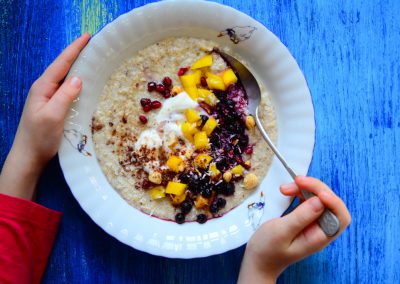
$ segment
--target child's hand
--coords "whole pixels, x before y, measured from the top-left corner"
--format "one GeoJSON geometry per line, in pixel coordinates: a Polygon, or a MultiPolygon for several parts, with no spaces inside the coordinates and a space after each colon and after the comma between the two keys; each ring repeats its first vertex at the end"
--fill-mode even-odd
{"type": "Polygon", "coordinates": [[[299,177],[295,178],[295,182],[281,187],[281,192],[288,196],[298,196],[304,201],[300,188],[314,193],[317,196],[303,202],[291,213],[283,217],[274,219],[262,225],[251,238],[247,245],[239,278],[239,283],[274,283],[281,272],[289,265],[323,249],[339,236],[344,229],[350,224],[350,215],[345,205],[339,197],[334,194],[330,188],[319,180],[309,177],[299,177]],[[324,210],[324,208],[329,208],[338,218],[340,222],[340,231],[333,237],[327,237],[316,222],[324,210]]]}
{"type": "Polygon", "coordinates": [[[70,78],[64,82],[64,79],[73,63],[90,38],[89,34],[85,33],[65,49],[46,70],[41,77],[34,82],[29,92],[14,142],[11,150],[4,165],[0,179],[0,193],[4,193],[30,199],[32,198],[34,188],[41,171],[50,159],[57,153],[63,132],[64,119],[72,103],[78,96],[82,87],[82,82],[79,78],[75,77],[70,78]]]}

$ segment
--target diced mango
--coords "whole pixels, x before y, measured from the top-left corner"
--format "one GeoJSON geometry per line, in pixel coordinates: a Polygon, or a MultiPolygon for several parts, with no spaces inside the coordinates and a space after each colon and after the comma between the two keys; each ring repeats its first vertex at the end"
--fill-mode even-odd
{"type": "Polygon", "coordinates": [[[150,191],[150,195],[153,200],[156,199],[160,199],[165,197],[165,188],[162,186],[157,186],[153,188],[150,191]]]}
{"type": "Polygon", "coordinates": [[[181,130],[185,138],[188,139],[191,143],[193,140],[193,135],[198,132],[199,132],[198,128],[196,127],[196,123],[194,123],[184,122],[181,126],[181,130]]]}
{"type": "Polygon", "coordinates": [[[200,85],[201,82],[202,72],[201,70],[196,70],[191,74],[193,74],[196,85],[200,85]]]}
{"type": "Polygon", "coordinates": [[[212,158],[210,155],[204,154],[199,154],[195,159],[195,165],[199,168],[203,168],[203,169],[207,167],[210,162],[211,162],[212,158]]]}
{"type": "Polygon", "coordinates": [[[183,171],[185,166],[184,162],[180,157],[173,155],[167,161],[167,166],[173,171],[178,173],[179,172],[183,171]]]}
{"type": "Polygon", "coordinates": [[[204,131],[203,131],[196,133],[194,136],[194,143],[196,148],[199,149],[203,149],[208,148],[209,144],[207,143],[209,143],[207,135],[208,134],[204,131]]]}
{"type": "Polygon", "coordinates": [[[196,91],[198,91],[198,99],[202,100],[208,104],[212,106],[215,106],[218,101],[218,99],[212,92],[212,91],[205,89],[200,88],[196,91]]]}
{"type": "Polygon", "coordinates": [[[210,136],[211,134],[218,124],[214,117],[210,116],[203,127],[203,129],[202,130],[206,132],[207,136],[210,136]]]}
{"type": "Polygon", "coordinates": [[[231,173],[234,175],[243,175],[243,167],[240,165],[239,165],[235,166],[235,167],[231,169],[231,173]]]}
{"type": "Polygon", "coordinates": [[[206,75],[207,78],[206,79],[207,84],[210,89],[221,90],[223,91],[227,89],[226,88],[224,82],[221,77],[217,75],[210,72],[207,72],[206,75]]]}
{"type": "Polygon", "coordinates": [[[209,200],[200,195],[197,195],[195,203],[195,207],[201,209],[199,208],[203,208],[209,205],[209,200]]]}
{"type": "Polygon", "coordinates": [[[182,183],[178,182],[175,182],[169,181],[166,188],[165,192],[168,194],[172,194],[178,196],[183,195],[187,187],[187,184],[182,183]]]}
{"type": "Polygon", "coordinates": [[[196,87],[197,79],[198,75],[197,75],[194,73],[186,75],[184,75],[179,77],[181,81],[182,85],[184,88],[184,89],[192,87],[196,87]]]}
{"type": "Polygon", "coordinates": [[[216,166],[216,164],[215,163],[211,163],[209,167],[209,169],[211,173],[211,178],[216,179],[220,177],[221,173],[216,166]]]}
{"type": "Polygon", "coordinates": [[[204,67],[208,67],[212,65],[213,59],[212,55],[210,54],[208,55],[206,55],[197,60],[191,67],[192,70],[197,69],[203,68],[204,67]]]}
{"type": "Polygon", "coordinates": [[[181,195],[170,195],[171,200],[174,205],[178,205],[182,203],[186,198],[186,192],[185,192],[181,195]]]}
{"type": "Polygon", "coordinates": [[[192,109],[187,109],[185,112],[185,116],[188,122],[191,123],[197,122],[197,121],[201,119],[200,115],[198,114],[196,110],[192,109]]]}
{"type": "Polygon", "coordinates": [[[198,91],[197,87],[193,86],[194,87],[185,87],[184,89],[189,96],[194,100],[197,100],[198,96],[198,91]]]}
{"type": "Polygon", "coordinates": [[[237,76],[235,74],[231,68],[225,70],[221,75],[223,81],[226,87],[227,87],[232,84],[236,83],[238,80],[237,76]]]}

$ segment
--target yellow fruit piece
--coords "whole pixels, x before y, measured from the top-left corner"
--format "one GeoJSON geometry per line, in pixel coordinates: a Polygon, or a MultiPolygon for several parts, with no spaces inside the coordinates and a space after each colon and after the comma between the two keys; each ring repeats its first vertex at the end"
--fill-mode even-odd
{"type": "Polygon", "coordinates": [[[212,159],[212,157],[206,154],[199,154],[195,159],[195,165],[200,168],[206,168],[211,161],[212,159]]]}
{"type": "Polygon", "coordinates": [[[178,196],[183,195],[187,187],[187,185],[179,182],[175,182],[169,181],[167,185],[166,190],[165,192],[168,194],[172,194],[178,196]]]}
{"type": "Polygon", "coordinates": [[[230,172],[234,175],[243,175],[243,167],[240,165],[235,166],[234,168],[232,168],[230,172]]]}
{"type": "Polygon", "coordinates": [[[197,121],[201,119],[200,115],[198,114],[196,110],[192,109],[187,109],[185,113],[185,116],[188,122],[191,123],[197,122],[197,121]]]}
{"type": "Polygon", "coordinates": [[[205,131],[203,131],[196,133],[194,136],[194,143],[196,148],[199,149],[203,149],[208,148],[208,143],[209,143],[207,135],[205,131]]]}
{"type": "Polygon", "coordinates": [[[211,163],[209,169],[211,173],[211,178],[215,179],[219,177],[220,177],[221,173],[216,166],[216,164],[215,163],[211,163]]]}
{"type": "Polygon", "coordinates": [[[181,194],[183,195],[170,195],[171,200],[174,205],[178,205],[182,203],[186,198],[186,193],[181,194]]]}
{"type": "Polygon", "coordinates": [[[196,84],[198,75],[195,74],[195,73],[191,73],[193,74],[183,75],[179,77],[181,81],[182,85],[186,91],[187,88],[193,87],[196,87],[196,84]]]}
{"type": "Polygon", "coordinates": [[[207,67],[211,66],[213,62],[213,58],[211,54],[207,55],[206,55],[197,60],[191,67],[192,70],[197,69],[204,68],[202,67],[207,67]]]}
{"type": "Polygon", "coordinates": [[[214,117],[210,116],[204,125],[202,130],[206,132],[207,136],[210,136],[211,134],[218,124],[214,117]]]}
{"type": "Polygon", "coordinates": [[[197,128],[195,123],[184,122],[181,126],[181,130],[185,138],[187,139],[191,142],[193,142],[193,135],[198,132],[199,132],[198,128],[197,128]]]}
{"type": "Polygon", "coordinates": [[[180,157],[173,155],[167,161],[167,166],[173,171],[178,173],[179,172],[183,171],[185,166],[184,162],[180,157]]]}
{"type": "Polygon", "coordinates": [[[209,89],[198,88],[198,96],[199,98],[204,100],[204,102],[206,98],[211,94],[212,94],[212,91],[208,90],[209,89]]]}
{"type": "Polygon", "coordinates": [[[195,203],[195,207],[201,209],[199,208],[203,208],[209,205],[209,200],[200,195],[197,195],[195,203]]]}
{"type": "Polygon", "coordinates": [[[227,89],[226,88],[224,83],[221,77],[210,72],[207,72],[206,75],[207,78],[206,79],[207,84],[210,89],[221,90],[223,91],[227,89]]]}
{"type": "Polygon", "coordinates": [[[232,84],[236,83],[238,80],[237,76],[235,74],[231,68],[229,68],[221,74],[222,79],[226,87],[227,87],[232,84]]]}
{"type": "Polygon", "coordinates": [[[165,188],[162,186],[157,186],[153,188],[150,191],[150,195],[152,199],[160,199],[165,197],[165,188]]]}
{"type": "Polygon", "coordinates": [[[198,91],[198,99],[202,100],[211,106],[215,106],[217,104],[218,100],[218,98],[212,92],[212,91],[205,89],[200,88],[196,91],[198,91]]]}
{"type": "Polygon", "coordinates": [[[195,77],[194,78],[196,85],[200,85],[201,82],[202,72],[201,70],[196,70],[191,74],[195,77]]]}
{"type": "Polygon", "coordinates": [[[184,89],[189,96],[194,100],[197,100],[198,96],[198,91],[197,87],[193,86],[194,87],[185,87],[185,89],[184,89]]]}
{"type": "Polygon", "coordinates": [[[244,187],[247,189],[252,189],[256,187],[258,185],[259,181],[257,176],[253,173],[250,173],[246,175],[244,179],[244,187]]]}

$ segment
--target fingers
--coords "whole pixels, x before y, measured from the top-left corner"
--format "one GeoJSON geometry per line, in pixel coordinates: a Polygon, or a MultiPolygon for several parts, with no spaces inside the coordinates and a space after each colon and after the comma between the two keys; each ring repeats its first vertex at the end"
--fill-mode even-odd
{"type": "Polygon", "coordinates": [[[58,119],[64,119],[69,110],[72,103],[78,97],[82,87],[82,82],[80,78],[76,77],[72,77],[65,81],[46,105],[45,107],[45,111],[53,114],[57,114],[58,119]]]}
{"type": "Polygon", "coordinates": [[[322,213],[324,209],[324,206],[318,197],[313,197],[300,204],[297,208],[287,215],[281,218],[286,224],[286,233],[293,239],[302,231],[308,226],[319,218],[322,213]]]}
{"type": "Polygon", "coordinates": [[[300,188],[311,192],[318,196],[324,205],[326,207],[332,211],[338,218],[340,222],[340,230],[339,232],[346,228],[350,224],[351,218],[348,210],[346,206],[342,200],[325,184],[319,180],[311,177],[297,176],[295,181],[299,189],[300,188]]]}
{"type": "Polygon", "coordinates": [[[295,183],[288,183],[290,184],[281,185],[280,188],[281,193],[287,196],[298,197],[299,197],[301,201],[305,201],[304,197],[299,188],[295,183]]]}
{"type": "Polygon", "coordinates": [[[78,56],[81,51],[85,46],[90,38],[90,34],[85,33],[68,46],[54,61],[45,71],[39,79],[45,81],[49,83],[57,84],[64,79],[70,69],[71,66],[78,56]]]}
{"type": "Polygon", "coordinates": [[[311,254],[321,250],[329,244],[333,239],[327,237],[316,222],[314,222],[304,229],[302,233],[297,236],[292,242],[289,248],[290,254],[297,260],[305,257],[311,254]]]}

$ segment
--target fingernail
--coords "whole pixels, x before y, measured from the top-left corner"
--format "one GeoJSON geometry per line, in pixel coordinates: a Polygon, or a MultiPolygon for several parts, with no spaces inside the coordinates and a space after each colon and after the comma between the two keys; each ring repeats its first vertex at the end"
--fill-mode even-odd
{"type": "Polygon", "coordinates": [[[71,78],[69,82],[71,86],[77,89],[81,88],[82,83],[81,79],[75,76],[71,78]]]}
{"type": "Polygon", "coordinates": [[[315,212],[318,212],[324,209],[324,206],[318,197],[314,197],[310,199],[310,203],[312,207],[315,212]]]}
{"type": "Polygon", "coordinates": [[[281,185],[281,189],[284,190],[291,190],[296,189],[296,185],[293,183],[287,183],[289,184],[285,184],[281,185]]]}

